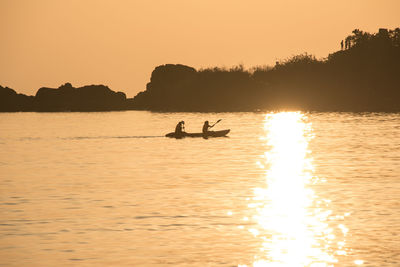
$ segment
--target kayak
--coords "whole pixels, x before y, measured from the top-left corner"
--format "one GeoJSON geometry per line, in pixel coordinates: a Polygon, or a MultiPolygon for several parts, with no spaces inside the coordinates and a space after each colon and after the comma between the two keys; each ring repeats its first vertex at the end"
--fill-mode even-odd
{"type": "Polygon", "coordinates": [[[223,137],[227,135],[230,131],[230,129],[226,129],[228,130],[213,131],[209,131],[205,134],[201,133],[192,133],[182,132],[181,134],[177,134],[174,132],[173,132],[166,134],[166,137],[176,138],[193,137],[201,137],[205,138],[212,137],[223,137]]]}
{"type": "Polygon", "coordinates": [[[177,133],[173,132],[166,134],[166,137],[176,138],[193,137],[202,137],[206,138],[211,137],[223,137],[227,135],[230,131],[230,129],[226,129],[228,130],[213,131],[209,131],[205,134],[201,133],[190,133],[184,132],[180,134],[175,134],[177,133]]]}

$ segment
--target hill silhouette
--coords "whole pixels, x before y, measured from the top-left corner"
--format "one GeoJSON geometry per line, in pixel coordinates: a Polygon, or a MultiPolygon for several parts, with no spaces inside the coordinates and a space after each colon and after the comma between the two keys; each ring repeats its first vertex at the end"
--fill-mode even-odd
{"type": "Polygon", "coordinates": [[[97,111],[120,110],[183,111],[244,111],[267,110],[340,111],[375,111],[396,112],[400,111],[400,28],[392,30],[380,29],[378,33],[372,34],[356,29],[340,43],[342,49],[331,54],[327,58],[318,60],[313,56],[306,53],[277,62],[274,66],[257,67],[247,71],[241,65],[228,69],[217,67],[197,70],[189,66],[169,64],[155,67],[145,91],[139,93],[132,99],[127,99],[124,93],[114,91],[103,85],[94,85],[75,88],[68,83],[56,89],[40,88],[34,97],[18,94],[12,89],[0,86],[0,111],[97,111]]]}
{"type": "Polygon", "coordinates": [[[34,97],[32,96],[27,96],[23,94],[17,94],[13,89],[6,87],[2,87],[0,84],[0,112],[9,112],[28,111],[32,111],[33,109],[33,101],[34,97]]]}
{"type": "Polygon", "coordinates": [[[147,85],[146,91],[140,93],[133,99],[134,107],[138,109],[174,111],[244,111],[294,109],[321,111],[400,111],[400,29],[390,30],[381,29],[377,34],[371,34],[356,29],[346,39],[346,48],[329,55],[326,59],[318,60],[312,55],[304,54],[295,56],[289,59],[278,62],[274,67],[258,67],[248,71],[239,66],[230,69],[216,68],[210,68],[197,71],[191,67],[180,65],[165,65],[157,67],[152,73],[151,80],[147,85]]]}
{"type": "Polygon", "coordinates": [[[72,111],[99,111],[126,110],[128,107],[128,102],[125,93],[119,92],[115,92],[103,85],[92,85],[75,88],[69,83],[67,83],[56,89],[43,87],[39,89],[35,96],[29,96],[18,94],[13,90],[9,88],[0,87],[0,111],[30,111],[49,112],[72,111]]]}

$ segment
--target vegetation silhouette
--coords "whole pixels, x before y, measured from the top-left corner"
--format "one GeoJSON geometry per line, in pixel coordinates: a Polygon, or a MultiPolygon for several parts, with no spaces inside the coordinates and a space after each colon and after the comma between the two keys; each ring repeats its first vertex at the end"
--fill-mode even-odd
{"type": "Polygon", "coordinates": [[[75,88],[68,82],[56,89],[48,88],[40,88],[35,96],[22,95],[9,88],[0,86],[0,111],[97,111],[120,110],[183,111],[213,112],[234,111],[280,110],[379,112],[400,112],[400,27],[392,30],[380,29],[378,33],[372,34],[356,29],[340,43],[340,50],[331,54],[326,58],[318,60],[314,56],[304,53],[278,62],[273,66],[260,66],[246,71],[242,65],[229,68],[209,68],[197,70],[188,66],[177,64],[169,64],[155,67],[145,91],[139,93],[132,99],[127,99],[124,93],[114,91],[103,85],[93,85],[75,88]]]}
{"type": "Polygon", "coordinates": [[[355,29],[345,40],[346,48],[331,54],[325,59],[318,60],[313,56],[306,53],[278,62],[275,66],[257,67],[247,71],[241,65],[229,69],[221,68],[212,68],[197,70],[187,66],[170,64],[159,66],[152,72],[151,81],[147,85],[147,89],[136,96],[132,102],[134,108],[159,111],[235,111],[274,110],[289,109],[316,111],[400,111],[400,87],[398,77],[400,77],[400,28],[392,30],[380,29],[378,33],[372,34],[355,29]]]}

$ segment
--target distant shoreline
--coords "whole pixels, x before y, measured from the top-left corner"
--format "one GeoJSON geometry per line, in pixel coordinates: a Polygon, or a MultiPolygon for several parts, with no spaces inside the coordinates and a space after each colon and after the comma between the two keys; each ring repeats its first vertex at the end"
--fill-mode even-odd
{"type": "Polygon", "coordinates": [[[124,92],[116,92],[103,85],[90,85],[77,88],[68,83],[56,88],[40,88],[34,96],[19,94],[10,88],[0,86],[0,112],[99,112],[110,111],[143,110],[158,112],[256,112],[264,110],[297,110],[315,112],[400,112],[400,106],[400,38],[400,28],[394,30],[380,29],[378,33],[372,34],[357,30],[340,42],[341,50],[331,54],[326,59],[318,60],[312,55],[303,54],[278,62],[272,67],[258,67],[247,71],[241,65],[229,69],[219,68],[212,68],[197,70],[188,66],[177,64],[166,64],[155,68],[145,91],[139,93],[133,98],[127,98],[124,92]]]}

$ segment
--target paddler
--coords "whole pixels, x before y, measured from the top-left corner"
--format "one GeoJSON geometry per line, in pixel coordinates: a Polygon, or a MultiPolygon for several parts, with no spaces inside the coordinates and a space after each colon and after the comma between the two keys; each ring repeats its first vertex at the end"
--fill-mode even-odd
{"type": "Polygon", "coordinates": [[[210,128],[214,127],[217,123],[221,121],[221,119],[220,119],[212,125],[210,127],[209,122],[210,121],[205,121],[203,125],[202,132],[203,134],[207,134],[208,133],[210,128]]]}
{"type": "Polygon", "coordinates": [[[180,121],[176,126],[175,130],[175,134],[181,134],[183,133],[185,129],[184,128],[184,121],[180,121]]]}
{"type": "Polygon", "coordinates": [[[203,135],[204,133],[205,135],[212,126],[210,126],[208,121],[205,121],[203,125],[202,131],[203,135]]]}

